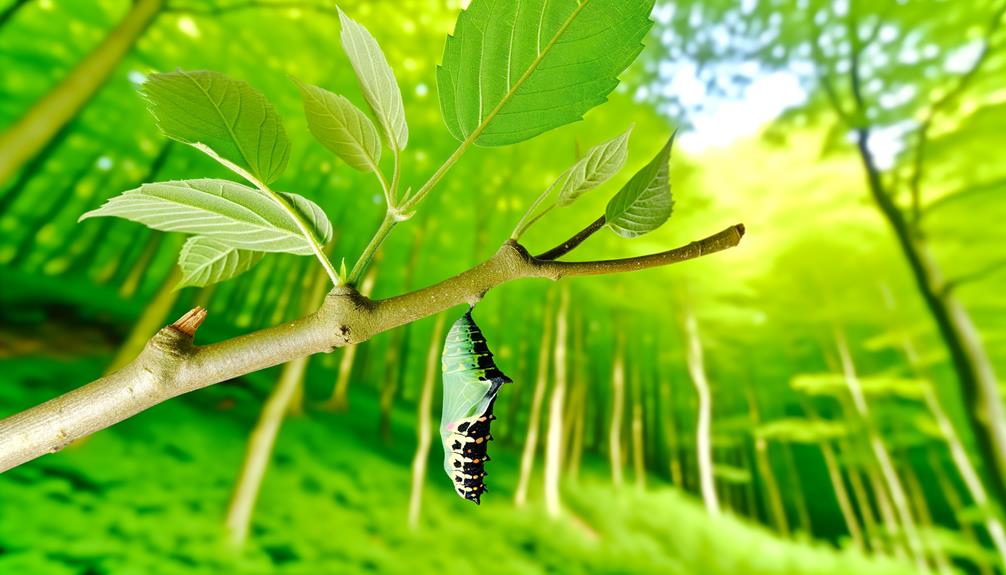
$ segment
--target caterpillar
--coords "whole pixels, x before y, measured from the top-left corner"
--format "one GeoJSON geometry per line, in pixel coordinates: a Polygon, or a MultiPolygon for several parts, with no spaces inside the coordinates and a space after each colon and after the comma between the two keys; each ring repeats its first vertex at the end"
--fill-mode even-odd
{"type": "Polygon", "coordinates": [[[485,490],[485,463],[491,459],[487,453],[488,442],[492,440],[490,425],[494,419],[493,406],[500,386],[513,381],[497,368],[481,330],[473,320],[471,308],[452,325],[446,337],[442,358],[443,384],[443,407],[440,431],[445,453],[444,468],[459,496],[478,505],[485,490]]]}

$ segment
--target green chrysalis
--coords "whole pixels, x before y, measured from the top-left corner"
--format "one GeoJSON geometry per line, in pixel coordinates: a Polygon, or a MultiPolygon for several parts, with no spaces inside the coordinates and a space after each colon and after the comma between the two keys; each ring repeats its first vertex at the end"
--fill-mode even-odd
{"type": "Polygon", "coordinates": [[[481,331],[472,318],[470,308],[450,329],[446,337],[442,358],[443,376],[443,410],[440,430],[445,453],[444,467],[459,496],[479,504],[481,495],[485,492],[484,463],[490,459],[487,453],[487,444],[492,438],[490,431],[491,421],[495,419],[493,405],[500,387],[513,381],[498,369],[481,331]]]}

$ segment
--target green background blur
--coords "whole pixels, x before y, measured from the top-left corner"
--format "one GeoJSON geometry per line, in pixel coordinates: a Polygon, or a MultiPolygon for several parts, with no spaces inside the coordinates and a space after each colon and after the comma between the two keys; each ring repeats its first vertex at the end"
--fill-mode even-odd
{"type": "MultiPolygon", "coordinates": [[[[435,317],[361,343],[348,361],[344,350],[310,360],[300,407],[282,425],[243,548],[228,545],[224,520],[250,433],[282,368],[271,369],[170,401],[68,448],[0,475],[0,574],[321,573],[817,573],[1002,572],[1004,557],[989,534],[1000,513],[995,503],[978,502],[946,431],[949,424],[970,465],[987,484],[989,462],[975,442],[958,375],[891,228],[872,198],[863,158],[869,157],[951,296],[974,329],[992,375],[1006,373],[1006,37],[1002,1],[720,0],[658,2],[646,48],[607,103],[578,122],[514,147],[472,150],[383,248],[374,273],[373,297],[387,297],[449,277],[493,254],[532,199],[587,148],[634,125],[628,166],[613,184],[533,229],[522,241],[532,250],[550,248],[594,219],[612,193],[679,128],[670,171],[676,211],[667,226],[643,238],[625,241],[604,230],[572,255],[577,259],[636,255],[675,247],[742,221],[749,232],[737,249],[675,266],[620,276],[512,283],[492,291],[474,312],[503,370],[515,380],[499,397],[488,492],[479,508],[457,497],[441,469],[440,445],[431,447],[418,527],[407,522],[419,396],[435,317]],[[556,317],[563,287],[569,290],[568,390],[560,517],[548,517],[542,502],[542,448],[538,445],[526,506],[513,504],[546,323],[556,317]],[[689,345],[701,347],[712,401],[711,437],[719,515],[700,494],[696,441],[698,402],[689,345]],[[613,428],[613,378],[624,363],[625,404],[613,428]],[[326,403],[342,370],[349,408],[334,410],[326,403]],[[854,369],[869,411],[864,418],[846,381],[854,369]],[[852,123],[871,128],[866,150],[857,150],[852,123]],[[612,466],[625,470],[622,485],[614,485],[612,466]],[[612,440],[620,446],[621,460],[610,459],[612,440]],[[891,458],[885,468],[873,441],[891,458]]],[[[199,303],[210,311],[196,342],[216,341],[297,317],[314,258],[269,255],[253,271],[213,288],[170,290],[181,238],[110,217],[77,224],[78,215],[145,181],[227,176],[193,149],[166,143],[136,93],[146,74],[175,68],[216,70],[254,84],[279,108],[293,144],[290,167],[275,187],[309,196],[326,210],[336,229],[333,260],[355,261],[384,214],[375,182],[341,164],[309,136],[292,76],[360,100],[356,79],[338,43],[338,19],[329,3],[270,0],[168,0],[96,94],[20,171],[0,183],[0,417],[17,412],[96,378],[155,330],[199,303]]],[[[123,0],[0,0],[0,130],[8,129],[97,46],[133,6],[123,0]]],[[[440,120],[434,68],[463,1],[346,1],[340,6],[376,35],[401,83],[411,135],[402,182],[421,183],[457,147],[440,120]]],[[[555,368],[545,366],[545,406],[555,368]]],[[[542,408],[540,439],[551,422],[542,408]]]]}

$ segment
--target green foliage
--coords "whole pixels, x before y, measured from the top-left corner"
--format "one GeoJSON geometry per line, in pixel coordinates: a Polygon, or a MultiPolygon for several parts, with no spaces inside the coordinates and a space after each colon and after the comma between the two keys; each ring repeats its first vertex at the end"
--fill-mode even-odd
{"type": "Polygon", "coordinates": [[[714,467],[713,471],[716,478],[725,483],[729,484],[742,485],[751,482],[753,478],[750,470],[744,468],[721,463],[717,463],[714,467]]]}
{"type": "MultiPolygon", "coordinates": [[[[81,215],[81,220],[95,217],[116,216],[138,222],[158,230],[202,235],[224,242],[236,248],[266,252],[282,252],[311,256],[311,248],[288,213],[260,191],[226,180],[199,179],[148,184],[114,197],[101,207],[81,215]]],[[[282,195],[312,226],[317,235],[327,242],[332,237],[332,227],[321,208],[309,200],[295,194],[282,195]]]]}
{"type": "Polygon", "coordinates": [[[813,444],[845,437],[849,432],[846,425],[840,422],[821,420],[813,420],[802,418],[786,418],[774,420],[761,425],[755,431],[756,435],[765,439],[784,442],[813,444]]]}
{"type": "Polygon", "coordinates": [[[626,132],[610,140],[594,146],[588,150],[584,156],[562,174],[553,186],[559,186],[557,206],[562,207],[570,205],[583,194],[603,184],[620,171],[626,162],[628,142],[632,130],[631,126],[626,132]]]}
{"type": "Polygon", "coordinates": [[[634,238],[651,232],[658,228],[669,219],[673,208],[673,200],[670,189],[668,164],[674,139],[673,134],[665,145],[649,163],[632,177],[608,203],[605,214],[606,223],[617,235],[628,238],[634,238]]]}
{"type": "Polygon", "coordinates": [[[370,119],[346,98],[318,87],[298,82],[304,101],[304,107],[309,129],[316,139],[354,169],[364,172],[378,172],[381,154],[381,141],[377,131],[370,119]]]}
{"type": "MultiPolygon", "coordinates": [[[[831,327],[840,324],[862,374],[925,373],[968,446],[972,447],[947,355],[863,189],[862,166],[850,153],[848,130],[818,113],[829,104],[814,90],[782,129],[707,149],[682,140],[671,171],[678,198],[674,222],[633,243],[603,232],[581,246],[576,259],[625,256],[678,245],[739,220],[752,230],[739,249],[689,264],[608,279],[573,282],[573,332],[581,329],[586,348],[575,381],[586,384],[586,457],[580,483],[563,483],[564,518],[548,522],[536,507],[541,483],[533,476],[530,508],[515,512],[509,504],[517,457],[504,443],[519,444],[526,418],[547,286],[535,281],[508,285],[478,304],[500,359],[519,383],[500,399],[490,496],[475,514],[453,495],[432,457],[421,528],[412,534],[404,526],[408,463],[415,445],[413,409],[426,352],[428,321],[406,331],[393,448],[374,440],[377,392],[389,379],[382,357],[390,338],[378,338],[359,348],[351,413],[333,418],[319,412],[285,421],[256,513],[250,547],[239,560],[220,547],[220,524],[247,437],[274,372],[174,401],[57,455],[0,476],[4,517],[0,524],[0,573],[341,573],[482,571],[508,573],[873,573],[877,562],[806,540],[787,542],[730,514],[712,520],[694,502],[694,400],[680,340],[680,297],[700,318],[714,404],[717,463],[728,462],[754,438],[742,387],[749,382],[756,390],[764,422],[799,415],[802,396],[789,387],[791,374],[827,371],[831,327]],[[603,458],[611,393],[611,353],[618,329],[629,335],[629,368],[642,371],[647,490],[614,492],[601,485],[609,471],[603,458]],[[677,431],[686,489],[666,488],[669,421],[677,431]],[[479,558],[453,551],[479,533],[479,558]],[[900,312],[886,313],[879,286],[887,286],[900,312]],[[909,364],[900,340],[908,337],[919,355],[909,364]],[[99,492],[76,487],[78,477],[106,486],[99,492]],[[580,520],[599,535],[585,537],[580,520]],[[669,394],[656,397],[658,378],[669,394]],[[822,155],[823,137],[835,144],[822,155]]],[[[29,373],[3,357],[2,403],[10,413],[50,398],[68,383],[90,379],[69,354],[95,356],[87,373],[100,375],[108,334],[124,333],[159,287],[183,241],[108,218],[70,225],[111,194],[150,181],[231,176],[206,158],[175,146],[158,175],[148,177],[162,143],[131,83],[137,73],[186,66],[213,68],[250,81],[270,95],[295,144],[280,189],[298,192],[326,209],[339,233],[338,257],[358,254],[384,209],[369,174],[346,168],[307,138],[302,102],[288,80],[290,74],[352,99],[368,115],[353,69],[336,51],[336,13],[211,0],[173,3],[31,176],[0,188],[0,242],[5,354],[46,354],[29,373]],[[129,283],[139,286],[128,299],[116,292],[129,283]]],[[[526,204],[575,161],[574,139],[588,148],[634,122],[634,152],[612,192],[641,167],[669,130],[662,99],[676,96],[678,71],[697,64],[700,82],[731,92],[743,89],[729,73],[752,71],[750,40],[757,40],[757,64],[800,74],[812,70],[809,21],[820,11],[827,68],[848,107],[848,79],[838,68],[849,53],[841,4],[859,8],[864,34],[880,22],[880,42],[866,44],[862,60],[872,108],[883,91],[908,104],[893,111],[911,125],[960,73],[945,69],[959,47],[980,40],[992,3],[914,2],[888,3],[769,0],[755,3],[685,1],[659,11],[647,53],[621,77],[624,86],[581,121],[510,148],[474,152],[451,168],[413,221],[386,240],[376,293],[382,297],[433,283],[490,254],[526,204]],[[662,81],[639,91],[638,75],[660,70],[662,81]],[[913,85],[909,101],[896,97],[913,85]]],[[[984,103],[983,94],[1001,91],[1002,32],[989,68],[976,76],[965,98],[934,126],[924,169],[922,235],[952,280],[1002,259],[1002,122],[1003,107],[984,103]]],[[[458,146],[443,128],[429,81],[456,13],[448,5],[404,0],[343,6],[372,31],[395,70],[410,123],[410,152],[401,179],[410,185],[433,171],[458,146]]],[[[31,2],[2,30],[0,124],[9,125],[113,28],[127,3],[99,0],[88,4],[31,2]]],[[[981,541],[988,512],[970,505],[942,439],[915,400],[866,392],[872,417],[899,467],[914,464],[936,522],[955,527],[954,515],[972,524],[981,541]],[[954,514],[931,468],[920,464],[924,449],[939,458],[965,506],[954,514]]],[[[212,312],[198,340],[213,341],[295,317],[309,275],[302,260],[279,254],[211,292],[182,291],[169,321],[199,297],[212,312]]],[[[1001,270],[955,287],[1000,375],[1006,372],[1006,333],[1001,270]]],[[[818,449],[800,445],[791,449],[812,516],[813,537],[839,546],[846,537],[818,449]]],[[[528,248],[553,246],[602,212],[611,193],[590,191],[527,239],[528,248]]],[[[863,429],[840,416],[846,385],[833,373],[833,393],[811,399],[825,418],[849,424],[849,441],[836,446],[843,471],[866,472],[875,460],[857,447],[863,429]]],[[[335,378],[339,353],[311,359],[308,410],[335,378]]],[[[912,137],[895,138],[909,145],[884,181],[909,182],[912,137]]],[[[784,503],[792,514],[795,493],[781,476],[784,503]]],[[[767,450],[777,473],[785,469],[775,445],[767,450]]],[[[710,112],[723,100],[712,94],[701,100],[710,112]]],[[[761,471],[752,485],[764,510],[761,471]]],[[[911,197],[903,188],[896,198],[907,209],[911,197]]]]}
{"type": "MultiPolygon", "coordinates": [[[[920,400],[931,383],[925,380],[884,375],[858,377],[858,384],[866,395],[877,397],[897,397],[914,400],[920,400]]],[[[792,378],[791,385],[793,389],[811,395],[843,396],[848,393],[848,385],[844,375],[833,373],[822,373],[820,374],[800,374],[792,378]]]]}
{"type": "Polygon", "coordinates": [[[362,88],[363,94],[383,129],[391,147],[400,150],[406,147],[408,140],[408,130],[401,93],[393,72],[384,55],[373,36],[361,25],[351,19],[340,9],[339,15],[342,26],[340,38],[362,88]]]}
{"type": "Polygon", "coordinates": [[[267,184],[278,178],[286,168],[290,152],[290,144],[279,116],[274,108],[262,94],[243,81],[231,79],[217,72],[180,70],[166,74],[152,74],[143,87],[143,93],[162,132],[170,138],[189,144],[203,143],[224,158],[247,170],[255,177],[267,184]]]}
{"type": "MultiPolygon", "coordinates": [[[[420,530],[408,530],[406,519],[413,442],[403,440],[390,446],[376,438],[373,429],[380,405],[367,389],[353,391],[351,412],[337,417],[298,417],[285,422],[273,463],[264,482],[253,525],[254,536],[240,554],[227,546],[220,522],[245,447],[246,437],[272,379],[264,376],[178,399],[102,433],[81,445],[0,475],[0,495],[6,503],[0,526],[0,574],[77,575],[86,570],[107,573],[170,573],[180,575],[305,575],[321,573],[411,575],[470,571],[488,575],[601,574],[806,575],[898,575],[912,572],[888,559],[872,559],[820,543],[786,541],[731,514],[710,517],[696,500],[660,484],[642,493],[605,486],[605,461],[591,456],[578,488],[568,490],[565,518],[551,521],[536,504],[516,510],[510,502],[520,454],[501,445],[492,470],[496,488],[478,509],[442,488],[448,482],[436,465],[429,466],[420,530]],[[470,541],[478,533],[479,553],[457,553],[458,541],[470,541]]],[[[0,401],[5,405],[43,400],[51,388],[100,371],[102,360],[82,358],[71,362],[25,359],[5,363],[4,377],[35,382],[33,386],[0,385],[0,401]]],[[[403,406],[395,412],[395,437],[411,437],[413,406],[403,406]]],[[[329,375],[317,372],[307,388],[314,389],[329,375]]]]}
{"type": "Polygon", "coordinates": [[[209,237],[195,236],[187,240],[179,254],[179,263],[183,276],[177,287],[196,286],[200,287],[230,279],[250,269],[261,259],[263,252],[240,250],[227,243],[209,237]]]}
{"type": "Polygon", "coordinates": [[[443,117],[452,135],[459,140],[474,138],[474,143],[485,146],[500,146],[524,141],[549,130],[580,119],[585,112],[602,103],[618,83],[617,78],[642,50],[642,40],[653,23],[648,19],[653,6],[653,0],[561,0],[541,3],[540,11],[519,2],[498,2],[491,0],[475,0],[458,17],[453,34],[447,41],[437,79],[443,117]]]}

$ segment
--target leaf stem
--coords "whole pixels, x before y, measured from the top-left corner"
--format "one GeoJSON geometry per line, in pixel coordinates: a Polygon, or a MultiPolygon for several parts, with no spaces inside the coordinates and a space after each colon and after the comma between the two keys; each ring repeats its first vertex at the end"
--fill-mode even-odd
{"type": "Polygon", "coordinates": [[[400,182],[401,164],[401,152],[396,146],[393,153],[394,155],[394,163],[392,181],[391,179],[390,193],[385,192],[389,208],[396,208],[398,199],[398,190],[400,182]]]}
{"type": "Polygon", "coordinates": [[[480,130],[478,130],[464,140],[427,181],[417,191],[411,198],[402,205],[401,211],[405,213],[412,212],[418,204],[432,189],[443,177],[446,173],[460,158],[471,145],[476,137],[480,134],[480,130]]]}
{"type": "Polygon", "coordinates": [[[555,201],[550,204],[534,216],[529,218],[530,215],[545,197],[550,193],[554,186],[553,185],[541,196],[536,200],[518,223],[511,235],[510,239],[517,240],[531,227],[558,205],[555,201]]]}
{"type": "MultiPolygon", "coordinates": [[[[414,195],[405,199],[401,206],[395,205],[389,201],[388,208],[385,217],[354,266],[347,281],[348,285],[355,285],[365,272],[377,250],[398,223],[411,218],[417,205],[425,196],[443,177],[453,164],[457,162],[479,134],[475,133],[460,144],[458,148],[454,151],[414,195]]],[[[392,188],[397,196],[397,189],[400,176],[400,151],[395,147],[395,164],[392,188]]]]}
{"type": "MultiPolygon", "coordinates": [[[[387,205],[392,206],[392,193],[393,188],[389,186],[388,182],[378,166],[375,165],[373,171],[382,189],[387,205]]],[[[396,170],[397,172],[397,165],[396,170]]]]}
{"type": "Polygon", "coordinates": [[[379,248],[396,224],[400,221],[400,214],[393,209],[389,208],[379,227],[350,272],[349,276],[346,283],[351,286],[355,285],[363,275],[373,258],[379,248]]]}
{"type": "Polygon", "coordinates": [[[269,197],[290,216],[335,286],[340,285],[339,275],[325,253],[322,245],[317,239],[307,223],[299,212],[292,207],[281,195],[274,191],[270,187],[247,171],[230,161],[222,157],[206,145],[197,142],[192,145],[249,182],[269,197]]]}

